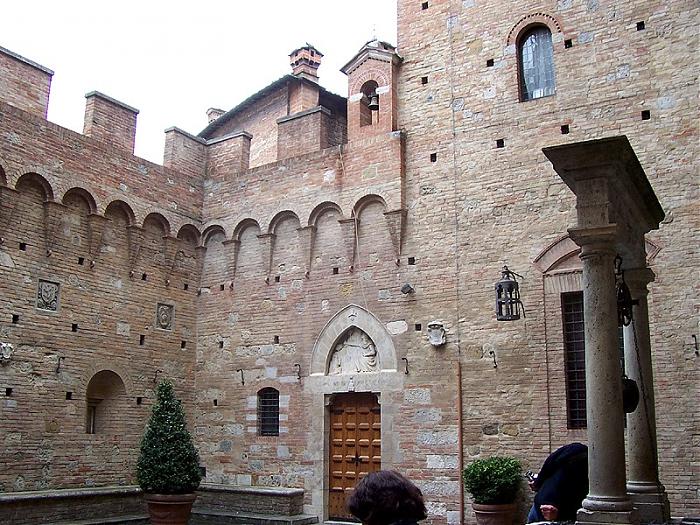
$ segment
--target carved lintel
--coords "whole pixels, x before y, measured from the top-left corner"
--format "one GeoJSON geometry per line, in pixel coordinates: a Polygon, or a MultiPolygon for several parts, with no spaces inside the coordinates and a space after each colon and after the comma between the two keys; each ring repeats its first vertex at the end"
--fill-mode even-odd
{"type": "Polygon", "coordinates": [[[18,191],[8,187],[0,185],[0,239],[5,238],[11,220],[18,197],[18,191]]]}
{"type": "Polygon", "coordinates": [[[385,218],[395,252],[395,256],[397,260],[400,258],[401,254],[405,230],[407,213],[407,209],[399,209],[393,210],[384,213],[385,218]]]}
{"type": "Polygon", "coordinates": [[[58,244],[59,238],[59,231],[62,220],[65,207],[63,204],[53,201],[44,201],[44,235],[47,255],[50,255],[58,244]]]}
{"type": "Polygon", "coordinates": [[[299,244],[302,254],[302,259],[305,265],[305,270],[307,274],[310,272],[312,265],[312,261],[315,239],[317,229],[316,226],[311,225],[309,226],[301,227],[297,229],[299,244]]]}
{"type": "Polygon", "coordinates": [[[261,247],[261,251],[263,258],[263,262],[266,278],[270,275],[276,235],[272,233],[268,233],[264,234],[260,234],[257,236],[260,242],[261,247]]]}
{"type": "Polygon", "coordinates": [[[205,246],[198,246],[195,248],[197,271],[197,281],[200,282],[202,278],[205,258],[207,249],[205,246]]]}
{"type": "Polygon", "coordinates": [[[144,231],[141,227],[134,225],[127,226],[128,237],[130,270],[134,270],[138,262],[142,247],[144,238],[144,231]]]}
{"type": "Polygon", "coordinates": [[[109,221],[110,220],[102,215],[94,213],[88,214],[89,242],[89,253],[93,261],[98,258],[105,228],[109,221]]]}
{"type": "Polygon", "coordinates": [[[232,281],[235,277],[237,268],[238,256],[240,251],[241,241],[236,239],[230,239],[232,240],[227,240],[222,243],[229,262],[227,275],[232,281]]]}
{"type": "Polygon", "coordinates": [[[173,273],[178,251],[182,243],[182,242],[179,238],[171,236],[163,236],[164,247],[164,251],[165,263],[168,270],[167,274],[168,279],[173,273]]]}
{"type": "Polygon", "coordinates": [[[354,266],[356,254],[357,238],[357,230],[360,220],[354,217],[349,219],[339,219],[338,221],[340,225],[349,265],[352,269],[354,266]]]}

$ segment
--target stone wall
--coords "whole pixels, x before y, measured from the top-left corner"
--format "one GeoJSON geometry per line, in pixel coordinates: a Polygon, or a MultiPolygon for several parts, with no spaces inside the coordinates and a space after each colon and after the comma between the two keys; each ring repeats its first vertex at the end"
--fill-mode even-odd
{"type": "Polygon", "coordinates": [[[535,471],[549,450],[571,440],[585,440],[585,432],[566,430],[559,293],[543,292],[543,274],[532,262],[575,223],[574,197],[554,173],[540,151],[543,146],[623,134],[628,136],[667,214],[667,221],[649,238],[663,248],[651,264],[658,277],[651,290],[661,477],[669,492],[673,514],[682,515],[697,507],[698,495],[687,474],[698,474],[690,429],[698,425],[698,408],[676,397],[695,388],[688,374],[697,373],[698,363],[686,346],[697,324],[696,284],[679,293],[676,284],[687,267],[697,267],[698,215],[691,210],[697,194],[697,122],[695,112],[698,73],[679,64],[691,60],[689,50],[697,48],[697,7],[684,2],[500,2],[497,9],[475,2],[431,1],[425,10],[416,2],[399,2],[399,51],[404,58],[399,85],[400,127],[406,131],[406,198],[410,212],[406,236],[406,252],[416,253],[434,237],[443,241],[441,253],[420,258],[421,308],[460,322],[453,329],[447,354],[461,363],[463,372],[464,444],[465,459],[497,453],[517,454],[535,471]],[[533,21],[548,24],[553,35],[557,95],[519,103],[515,41],[520,31],[533,21]],[[522,275],[521,288],[527,317],[516,323],[496,323],[493,314],[493,284],[503,263],[522,275]],[[494,350],[499,368],[494,368],[490,350],[494,350]]]}

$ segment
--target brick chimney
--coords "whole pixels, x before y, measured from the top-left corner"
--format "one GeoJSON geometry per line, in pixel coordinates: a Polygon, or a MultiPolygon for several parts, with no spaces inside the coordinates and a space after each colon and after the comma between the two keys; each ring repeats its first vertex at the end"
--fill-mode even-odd
{"type": "Polygon", "coordinates": [[[206,112],[208,123],[210,123],[217,119],[226,113],[226,111],[222,109],[211,107],[213,108],[209,108],[206,112]]]}
{"type": "Polygon", "coordinates": [[[289,55],[292,68],[292,75],[318,83],[318,69],[320,65],[323,54],[318,51],[315,47],[307,43],[306,45],[295,50],[289,55]]]}

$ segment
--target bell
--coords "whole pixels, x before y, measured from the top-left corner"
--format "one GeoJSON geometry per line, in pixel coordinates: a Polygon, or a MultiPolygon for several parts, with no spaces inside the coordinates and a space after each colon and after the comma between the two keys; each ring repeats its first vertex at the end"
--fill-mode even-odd
{"type": "Polygon", "coordinates": [[[379,109],[379,96],[376,94],[374,94],[370,96],[370,102],[369,100],[368,108],[372,111],[378,111],[379,109]]]}

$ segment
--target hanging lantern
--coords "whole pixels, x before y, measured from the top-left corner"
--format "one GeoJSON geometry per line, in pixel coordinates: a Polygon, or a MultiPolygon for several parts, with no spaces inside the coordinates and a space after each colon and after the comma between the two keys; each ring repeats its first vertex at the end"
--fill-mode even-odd
{"type": "Polygon", "coordinates": [[[631,413],[635,411],[640,401],[640,394],[639,389],[635,381],[629,378],[625,375],[623,375],[622,381],[623,413],[631,413]]]}
{"type": "Polygon", "coordinates": [[[518,275],[509,270],[507,266],[503,266],[502,277],[495,285],[496,297],[496,315],[498,321],[511,321],[520,319],[520,311],[522,304],[520,298],[518,281],[514,278],[518,275]]]}

